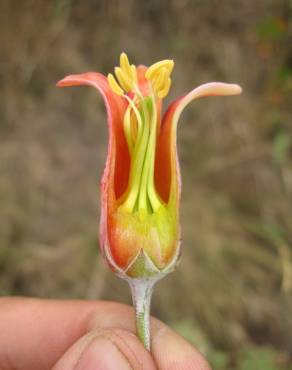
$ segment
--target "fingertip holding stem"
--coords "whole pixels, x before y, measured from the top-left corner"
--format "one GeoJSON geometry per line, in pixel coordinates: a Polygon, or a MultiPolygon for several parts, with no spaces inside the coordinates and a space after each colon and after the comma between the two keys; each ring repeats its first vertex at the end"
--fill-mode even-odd
{"type": "Polygon", "coordinates": [[[154,370],[155,366],[154,362],[150,354],[141,344],[135,335],[128,331],[116,328],[109,328],[93,331],[89,333],[73,344],[56,364],[52,370],[127,370],[137,370],[145,367],[150,370],[154,370]]]}

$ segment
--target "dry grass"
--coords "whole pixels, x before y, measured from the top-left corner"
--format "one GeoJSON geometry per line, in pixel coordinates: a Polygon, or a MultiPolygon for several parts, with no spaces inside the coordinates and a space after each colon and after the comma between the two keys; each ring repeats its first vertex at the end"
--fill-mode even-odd
{"type": "Polygon", "coordinates": [[[0,123],[0,293],[60,297],[104,298],[129,301],[127,287],[110,274],[99,259],[95,259],[97,248],[98,182],[104,162],[107,138],[104,107],[95,92],[85,88],[59,91],[54,88],[55,81],[69,73],[96,70],[106,72],[111,70],[120,52],[125,49],[135,62],[148,64],[160,58],[173,57],[176,62],[171,99],[200,83],[212,80],[238,82],[243,86],[244,94],[236,98],[214,98],[193,104],[182,117],[179,129],[179,142],[183,181],[182,221],[184,250],[181,264],[176,273],[161,282],[154,297],[153,310],[156,315],[173,323],[184,332],[187,323],[201,348],[230,351],[229,363],[243,357],[242,364],[248,363],[253,355],[235,354],[244,345],[264,345],[274,347],[284,364],[291,355],[292,333],[291,311],[292,307],[292,241],[291,108],[292,74],[291,9],[288,1],[235,1],[231,2],[205,1],[158,1],[136,2],[132,0],[87,2],[68,0],[50,2],[31,0],[25,2],[0,0],[0,84],[1,88],[0,123]]]}

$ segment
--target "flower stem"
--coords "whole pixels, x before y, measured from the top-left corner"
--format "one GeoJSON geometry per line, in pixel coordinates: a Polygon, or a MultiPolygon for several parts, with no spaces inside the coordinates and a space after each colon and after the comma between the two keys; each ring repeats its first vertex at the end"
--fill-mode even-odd
{"type": "Polygon", "coordinates": [[[136,333],[138,337],[143,344],[146,349],[150,351],[150,306],[153,289],[153,287],[156,281],[155,279],[130,279],[128,281],[131,289],[133,304],[135,310],[136,322],[136,333]]]}

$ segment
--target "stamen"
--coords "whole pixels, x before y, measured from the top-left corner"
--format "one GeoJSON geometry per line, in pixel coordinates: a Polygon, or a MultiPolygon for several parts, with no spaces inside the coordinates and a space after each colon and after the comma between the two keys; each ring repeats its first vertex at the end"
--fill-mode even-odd
{"type": "MultiPolygon", "coordinates": [[[[155,160],[156,146],[157,134],[156,132],[158,123],[157,120],[157,112],[154,108],[152,118],[152,122],[154,134],[154,138],[153,149],[151,155],[151,164],[149,172],[148,187],[148,193],[154,211],[155,211],[160,207],[161,203],[161,202],[157,194],[154,183],[154,176],[155,160]]],[[[155,108],[156,104],[154,95],[152,95],[152,103],[155,108]]]]}
{"type": "Polygon", "coordinates": [[[123,52],[120,56],[120,66],[123,72],[127,77],[130,81],[131,80],[133,79],[131,66],[128,59],[127,55],[124,53],[123,52]]]}
{"type": "Polygon", "coordinates": [[[136,142],[135,147],[131,156],[131,167],[127,193],[123,198],[120,206],[124,211],[131,212],[135,210],[138,197],[140,193],[140,187],[141,179],[143,171],[145,155],[147,147],[148,139],[148,128],[145,122],[145,118],[143,114],[143,128],[142,133],[136,142]]]}
{"type": "Polygon", "coordinates": [[[123,124],[124,122],[123,128],[124,126],[124,132],[128,146],[130,153],[132,153],[134,144],[131,132],[131,106],[129,105],[127,109],[125,114],[123,124]]]}
{"type": "Polygon", "coordinates": [[[133,81],[131,81],[123,70],[119,67],[115,67],[115,74],[119,82],[119,83],[123,89],[127,92],[131,91],[133,87],[133,81]]]}
{"type": "Polygon", "coordinates": [[[166,80],[168,77],[169,76],[167,71],[166,68],[163,67],[158,75],[158,73],[156,73],[154,79],[152,80],[152,84],[155,91],[158,91],[164,88],[164,83],[165,85],[166,80]]]}
{"type": "Polygon", "coordinates": [[[137,73],[135,65],[130,65],[129,60],[126,54],[122,53],[120,56],[120,67],[115,67],[115,73],[118,83],[117,82],[112,74],[108,74],[108,82],[111,89],[118,95],[123,95],[123,90],[126,92],[132,91],[137,81],[137,73]]]}
{"type": "Polygon", "coordinates": [[[170,75],[173,69],[174,65],[174,61],[172,60],[164,60],[156,63],[155,63],[147,69],[145,76],[147,80],[152,80],[152,78],[154,78],[155,73],[159,72],[162,68],[166,68],[168,71],[169,75],[170,75]]]}
{"type": "Polygon", "coordinates": [[[163,88],[159,91],[158,92],[158,97],[162,99],[163,98],[167,95],[170,89],[171,83],[171,79],[168,77],[165,83],[163,88]]]}
{"type": "Polygon", "coordinates": [[[154,91],[157,97],[161,98],[165,97],[168,93],[171,85],[171,82],[170,75],[172,71],[174,66],[174,62],[171,60],[165,60],[158,62],[149,67],[145,74],[146,80],[147,78],[152,85],[152,91],[154,91]]]}
{"type": "MultiPolygon", "coordinates": [[[[149,198],[149,202],[151,206],[152,212],[156,212],[161,205],[161,202],[156,192],[154,184],[154,174],[155,152],[156,145],[157,125],[157,113],[155,105],[155,99],[154,94],[151,98],[151,103],[152,107],[151,112],[150,132],[147,150],[144,167],[145,178],[144,178],[146,182],[143,184],[147,190],[147,197],[149,198]]],[[[142,189],[142,184],[141,187],[142,189]]]]}
{"type": "Polygon", "coordinates": [[[138,212],[142,218],[148,213],[156,212],[164,202],[159,197],[155,188],[154,175],[158,120],[157,114],[156,99],[160,99],[167,95],[171,84],[170,74],[171,74],[174,64],[173,60],[166,60],[153,64],[146,72],[145,76],[149,83],[150,96],[144,96],[140,90],[137,80],[137,71],[135,65],[131,65],[126,54],[122,53],[120,56],[120,67],[115,67],[115,74],[116,78],[111,74],[108,75],[108,82],[111,89],[117,94],[125,98],[129,104],[124,115],[123,123],[124,133],[130,154],[131,161],[128,186],[126,191],[119,200],[120,208],[126,212],[138,212]],[[131,92],[135,93],[132,98],[126,93],[131,92]]]}
{"type": "Polygon", "coordinates": [[[109,85],[112,91],[114,91],[117,95],[122,96],[124,93],[120,86],[118,84],[113,75],[110,72],[107,77],[109,85]]]}
{"type": "Polygon", "coordinates": [[[137,108],[135,104],[132,99],[129,98],[128,95],[124,95],[124,98],[128,99],[129,105],[133,110],[137,120],[138,128],[138,136],[139,136],[142,129],[143,124],[142,121],[140,113],[137,108]]]}
{"type": "Polygon", "coordinates": [[[143,111],[147,111],[147,116],[145,116],[143,135],[146,139],[147,140],[147,144],[145,148],[142,175],[140,180],[141,180],[139,192],[138,203],[138,209],[141,211],[147,212],[147,210],[151,211],[151,210],[149,206],[151,206],[148,201],[147,192],[147,181],[149,173],[149,151],[151,131],[149,116],[149,108],[145,103],[145,107],[143,111]]]}
{"type": "Polygon", "coordinates": [[[137,71],[136,66],[132,64],[131,66],[132,76],[134,83],[137,83],[137,71]]]}
{"type": "Polygon", "coordinates": [[[133,151],[135,144],[140,137],[143,123],[142,122],[141,116],[134,102],[126,95],[123,96],[128,100],[129,104],[124,117],[124,131],[126,139],[130,153],[133,151]],[[133,109],[134,116],[131,116],[131,112],[133,109]],[[135,116],[136,120],[133,119],[135,116]]]}
{"type": "Polygon", "coordinates": [[[130,123],[131,121],[131,128],[132,140],[134,144],[136,143],[138,136],[138,126],[136,118],[135,120],[135,115],[131,114],[130,123]]]}

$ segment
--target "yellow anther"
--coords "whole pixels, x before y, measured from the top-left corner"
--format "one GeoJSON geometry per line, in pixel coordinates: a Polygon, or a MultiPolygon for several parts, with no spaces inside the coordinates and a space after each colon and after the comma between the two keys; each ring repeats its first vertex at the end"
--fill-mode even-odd
{"type": "Polygon", "coordinates": [[[127,55],[124,53],[123,52],[120,56],[120,66],[125,75],[130,79],[132,79],[132,71],[127,55]]]}
{"type": "Polygon", "coordinates": [[[154,91],[159,98],[165,97],[169,91],[171,83],[170,76],[174,66],[174,64],[173,60],[164,60],[154,64],[148,68],[145,75],[146,79],[150,81],[152,85],[152,87],[154,91]]]}
{"type": "Polygon", "coordinates": [[[159,90],[157,94],[160,99],[164,98],[168,93],[171,85],[171,79],[168,77],[165,83],[163,88],[159,90]]]}
{"type": "Polygon", "coordinates": [[[110,85],[111,90],[117,94],[117,95],[122,96],[124,93],[122,89],[117,82],[113,75],[111,73],[107,76],[109,87],[110,85]]]}
{"type": "Polygon", "coordinates": [[[132,90],[133,86],[133,82],[127,75],[120,67],[115,67],[115,74],[117,78],[119,83],[123,89],[127,92],[132,90]]]}
{"type": "Polygon", "coordinates": [[[174,66],[174,61],[172,60],[164,60],[153,64],[147,70],[145,76],[147,80],[152,80],[152,79],[157,72],[159,73],[159,72],[162,68],[166,68],[170,76],[174,66]]]}
{"type": "Polygon", "coordinates": [[[132,64],[131,67],[133,81],[136,83],[137,81],[137,73],[136,66],[132,64]]]}
{"type": "Polygon", "coordinates": [[[162,89],[163,89],[168,77],[169,77],[168,71],[163,67],[159,73],[155,73],[154,77],[152,80],[152,85],[155,91],[157,92],[162,89]]]}
{"type": "Polygon", "coordinates": [[[116,94],[120,95],[124,95],[124,92],[129,92],[133,89],[137,81],[137,73],[135,65],[130,65],[129,60],[126,54],[122,53],[120,56],[120,67],[115,67],[115,74],[116,78],[111,74],[108,75],[108,82],[111,88],[116,94]]]}
{"type": "Polygon", "coordinates": [[[137,73],[135,65],[130,65],[129,60],[126,54],[122,53],[120,56],[120,70],[118,70],[118,73],[125,84],[129,87],[127,90],[131,90],[133,88],[133,84],[137,81],[137,73]],[[120,71],[121,69],[122,73],[120,71]]]}

